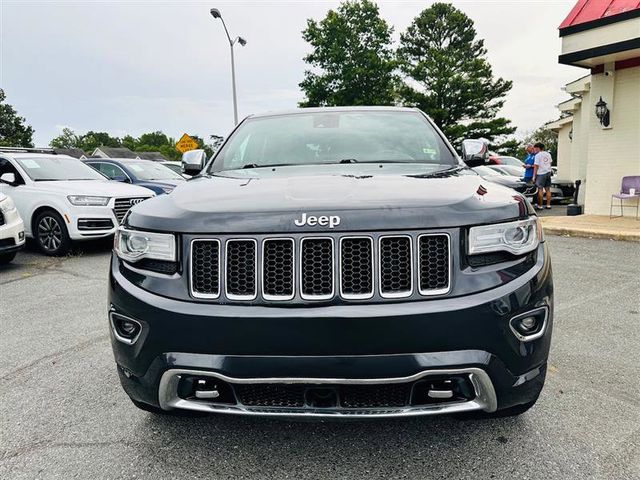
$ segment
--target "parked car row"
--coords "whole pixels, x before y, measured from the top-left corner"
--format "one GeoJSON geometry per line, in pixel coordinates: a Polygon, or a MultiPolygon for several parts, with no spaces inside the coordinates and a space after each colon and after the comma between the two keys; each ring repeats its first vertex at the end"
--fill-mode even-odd
{"type": "MultiPolygon", "coordinates": [[[[508,185],[527,196],[531,197],[535,194],[537,190],[535,186],[529,184],[526,189],[523,179],[525,170],[523,166],[514,165],[510,163],[494,164],[489,163],[487,166],[478,167],[484,170],[482,176],[491,181],[497,181],[497,183],[508,185]],[[494,170],[494,174],[489,173],[488,170],[494,170]],[[504,177],[508,177],[508,179],[494,176],[497,175],[504,177]]],[[[551,182],[552,201],[564,201],[572,198],[575,191],[575,187],[574,182],[559,180],[557,176],[557,170],[554,166],[552,173],[551,182]]],[[[518,160],[513,157],[499,157],[506,158],[518,160]]]]}
{"type": "MultiPolygon", "coordinates": [[[[48,255],[64,255],[71,249],[72,242],[111,236],[131,206],[155,196],[151,189],[127,183],[114,182],[85,163],[69,156],[34,152],[27,149],[0,148],[0,192],[12,199],[6,208],[3,201],[3,217],[13,219],[17,213],[24,223],[21,238],[24,244],[24,237],[33,238],[42,252],[48,255]],[[16,213],[10,206],[15,205],[16,213]]],[[[7,245],[18,248],[22,245],[14,238],[12,246],[8,240],[7,245]]],[[[8,251],[4,258],[8,259],[13,251],[8,251]]],[[[3,232],[1,239],[6,238],[3,232]]]]}

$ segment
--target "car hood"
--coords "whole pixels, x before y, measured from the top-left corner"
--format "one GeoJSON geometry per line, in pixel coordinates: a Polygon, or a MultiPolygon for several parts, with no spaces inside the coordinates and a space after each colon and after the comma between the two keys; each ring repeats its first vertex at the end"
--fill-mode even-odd
{"type": "Polygon", "coordinates": [[[522,179],[515,176],[497,175],[495,176],[483,177],[487,180],[501,185],[511,186],[515,186],[524,183],[522,179]]]}
{"type": "Polygon", "coordinates": [[[334,227],[334,231],[437,228],[496,222],[519,218],[533,212],[525,200],[512,190],[489,182],[467,171],[440,178],[427,177],[419,172],[405,169],[388,169],[388,174],[361,167],[354,169],[335,168],[333,173],[323,174],[290,168],[272,172],[232,172],[222,175],[197,177],[176,188],[171,194],[158,197],[133,207],[128,224],[137,228],[190,233],[240,233],[329,231],[327,226],[296,226],[293,222],[305,213],[309,215],[340,215],[340,224],[334,227]]]}
{"type": "Polygon", "coordinates": [[[102,180],[81,180],[77,181],[49,181],[35,182],[35,186],[48,192],[69,195],[86,195],[116,197],[145,197],[152,196],[153,192],[146,188],[114,181],[102,180]]]}
{"type": "Polygon", "coordinates": [[[140,180],[137,184],[141,186],[145,186],[149,185],[150,186],[161,187],[174,188],[179,185],[187,181],[183,179],[179,180],[173,180],[167,179],[169,180],[140,180]]]}

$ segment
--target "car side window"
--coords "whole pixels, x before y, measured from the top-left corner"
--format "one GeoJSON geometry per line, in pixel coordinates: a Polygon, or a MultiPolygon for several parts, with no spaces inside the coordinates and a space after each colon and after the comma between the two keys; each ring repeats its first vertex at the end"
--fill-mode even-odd
{"type": "Polygon", "coordinates": [[[109,178],[111,179],[120,178],[128,178],[128,175],[119,167],[113,164],[107,163],[98,163],[98,170],[109,178]]]}
{"type": "Polygon", "coordinates": [[[20,185],[25,184],[24,180],[16,168],[8,159],[4,158],[0,158],[0,176],[6,173],[14,173],[16,180],[16,185],[20,185]]]}

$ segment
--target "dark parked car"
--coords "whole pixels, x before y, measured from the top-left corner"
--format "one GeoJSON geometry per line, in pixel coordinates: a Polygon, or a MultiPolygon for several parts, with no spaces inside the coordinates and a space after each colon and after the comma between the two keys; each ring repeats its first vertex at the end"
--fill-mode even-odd
{"type": "MultiPolygon", "coordinates": [[[[363,418],[456,413],[467,417],[518,415],[535,404],[545,380],[553,321],[553,285],[549,255],[535,211],[522,195],[471,172],[430,119],[419,110],[387,107],[343,107],[296,110],[248,117],[235,130],[197,177],[177,187],[171,195],[157,197],[133,207],[119,229],[111,262],[109,292],[111,340],[121,384],[136,406],[155,413],[213,412],[248,415],[363,418]]],[[[486,162],[485,146],[465,141],[464,158],[469,165],[486,162]]]]}
{"type": "Polygon", "coordinates": [[[149,160],[127,159],[95,158],[90,158],[83,161],[112,180],[129,183],[145,187],[153,191],[158,195],[170,193],[179,184],[185,181],[183,177],[161,163],[149,160]]]}
{"type": "Polygon", "coordinates": [[[509,187],[528,197],[532,196],[536,193],[537,189],[534,184],[529,184],[523,181],[522,177],[511,175],[501,170],[492,168],[491,166],[486,166],[482,166],[474,167],[473,170],[485,179],[492,182],[509,187]]]}

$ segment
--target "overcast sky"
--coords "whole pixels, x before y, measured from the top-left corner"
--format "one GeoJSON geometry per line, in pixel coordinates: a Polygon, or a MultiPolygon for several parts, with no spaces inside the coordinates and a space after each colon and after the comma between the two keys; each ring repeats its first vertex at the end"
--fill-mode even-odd
{"type": "MultiPolygon", "coordinates": [[[[80,134],[89,130],[106,131],[118,136],[161,130],[175,138],[186,132],[206,137],[211,134],[226,135],[233,125],[229,49],[221,23],[209,16],[209,7],[219,7],[232,34],[246,37],[248,44],[236,50],[239,115],[293,107],[303,98],[298,86],[306,66],[302,60],[309,47],[300,37],[308,18],[322,19],[328,9],[337,7],[338,1],[223,2],[212,1],[58,1],[0,0],[1,30],[0,84],[11,102],[35,129],[35,145],[44,146],[67,125],[80,134]]],[[[484,38],[494,73],[515,83],[502,114],[511,119],[522,134],[558,116],[554,106],[565,97],[560,88],[566,83],[585,74],[583,69],[557,65],[560,44],[557,28],[577,0],[499,1],[452,1],[475,21],[479,37],[484,38]]],[[[395,28],[394,40],[431,1],[378,1],[382,16],[395,28]]]]}

